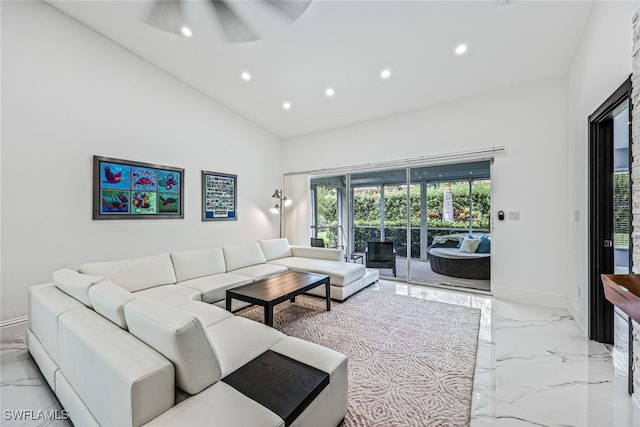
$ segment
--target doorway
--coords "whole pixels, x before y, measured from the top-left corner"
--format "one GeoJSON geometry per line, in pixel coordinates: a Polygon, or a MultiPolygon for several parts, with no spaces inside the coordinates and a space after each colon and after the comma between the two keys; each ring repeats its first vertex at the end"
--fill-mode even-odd
{"type": "Polygon", "coordinates": [[[610,344],[614,344],[614,307],[605,298],[600,277],[601,274],[620,274],[629,273],[632,264],[631,219],[631,184],[630,180],[631,148],[631,110],[630,106],[631,80],[629,77],[589,118],[589,142],[590,146],[589,175],[590,212],[589,247],[590,280],[589,287],[589,338],[597,341],[610,344]]]}

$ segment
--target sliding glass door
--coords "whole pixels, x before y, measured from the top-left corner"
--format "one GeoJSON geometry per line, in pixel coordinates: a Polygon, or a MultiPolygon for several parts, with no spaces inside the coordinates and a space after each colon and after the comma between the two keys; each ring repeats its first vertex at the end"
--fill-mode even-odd
{"type": "Polygon", "coordinates": [[[490,282],[486,280],[474,282],[435,274],[430,268],[428,248],[438,236],[457,235],[490,235],[490,161],[361,172],[334,177],[315,178],[311,179],[314,204],[314,218],[311,235],[322,237],[333,246],[343,245],[347,253],[362,255],[366,262],[366,250],[369,242],[393,242],[396,255],[396,268],[379,268],[381,277],[419,284],[461,286],[485,290],[490,290],[490,282]]]}

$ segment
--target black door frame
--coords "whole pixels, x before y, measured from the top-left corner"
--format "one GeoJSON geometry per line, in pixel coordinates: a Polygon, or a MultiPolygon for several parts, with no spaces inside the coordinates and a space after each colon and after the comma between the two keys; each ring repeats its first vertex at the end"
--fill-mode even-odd
{"type": "MultiPolygon", "coordinates": [[[[631,97],[631,76],[589,117],[589,240],[589,338],[599,342],[613,344],[614,334],[614,306],[605,299],[600,274],[614,272],[614,246],[605,246],[605,241],[613,242],[613,205],[612,201],[613,181],[613,111],[626,97],[629,101],[629,122],[631,123],[632,112],[631,97]]],[[[629,152],[629,164],[631,168],[631,126],[629,126],[630,137],[629,152]]],[[[632,192],[630,187],[630,206],[632,192]]],[[[629,215],[630,224],[633,216],[629,215]]]]}

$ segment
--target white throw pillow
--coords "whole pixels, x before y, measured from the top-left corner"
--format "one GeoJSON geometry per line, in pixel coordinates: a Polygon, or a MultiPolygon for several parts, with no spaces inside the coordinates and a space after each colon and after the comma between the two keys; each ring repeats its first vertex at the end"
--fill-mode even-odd
{"type": "Polygon", "coordinates": [[[462,252],[471,253],[475,253],[476,249],[477,249],[479,244],[481,240],[467,237],[463,240],[461,247],[460,245],[460,251],[462,252]]]}

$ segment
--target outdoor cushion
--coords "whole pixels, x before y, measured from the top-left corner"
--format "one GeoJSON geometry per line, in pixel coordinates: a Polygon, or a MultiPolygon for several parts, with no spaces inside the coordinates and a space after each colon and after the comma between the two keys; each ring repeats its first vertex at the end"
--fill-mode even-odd
{"type": "Polygon", "coordinates": [[[477,249],[476,250],[477,253],[490,253],[490,249],[491,241],[489,237],[483,235],[483,236],[480,237],[480,241],[477,249]]]}
{"type": "Polygon", "coordinates": [[[472,259],[486,257],[490,257],[490,254],[478,253],[470,253],[462,252],[456,248],[433,247],[429,249],[429,254],[443,258],[456,259],[472,259]]]}
{"type": "Polygon", "coordinates": [[[480,242],[480,240],[475,238],[466,237],[463,241],[459,249],[461,252],[470,253],[475,253],[478,246],[480,242]]]}

